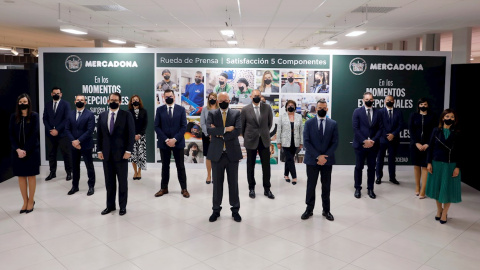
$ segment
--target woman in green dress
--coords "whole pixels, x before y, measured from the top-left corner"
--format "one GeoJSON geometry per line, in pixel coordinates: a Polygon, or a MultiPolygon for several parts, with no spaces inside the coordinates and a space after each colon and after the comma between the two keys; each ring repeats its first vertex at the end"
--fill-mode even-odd
{"type": "Polygon", "coordinates": [[[439,220],[441,224],[447,223],[447,216],[451,203],[456,203],[461,202],[461,184],[459,146],[460,142],[459,132],[456,128],[458,120],[455,112],[451,109],[446,109],[441,114],[438,127],[433,130],[430,141],[427,156],[428,163],[427,168],[428,173],[426,192],[427,196],[436,200],[437,212],[434,220],[439,220]]]}

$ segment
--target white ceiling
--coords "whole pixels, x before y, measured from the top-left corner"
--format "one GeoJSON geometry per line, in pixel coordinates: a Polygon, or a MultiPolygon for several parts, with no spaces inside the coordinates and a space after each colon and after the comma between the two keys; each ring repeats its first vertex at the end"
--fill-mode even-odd
{"type": "MultiPolygon", "coordinates": [[[[233,47],[226,44],[226,38],[220,34],[220,30],[227,28],[226,23],[235,31],[238,42],[237,48],[266,48],[270,49],[307,48],[314,46],[326,47],[322,45],[323,41],[333,36],[338,40],[337,44],[327,48],[340,49],[360,49],[430,33],[448,33],[461,27],[480,27],[480,0],[282,0],[100,0],[0,0],[0,45],[30,48],[47,47],[94,47],[94,39],[105,40],[110,36],[119,36],[129,41],[126,46],[132,46],[136,43],[143,43],[153,47],[198,48],[233,47]],[[89,34],[85,36],[76,36],[59,32],[59,25],[70,24],[89,29],[89,34]],[[86,5],[120,5],[128,10],[122,11],[93,11],[86,5]],[[345,37],[344,33],[365,22],[361,27],[368,32],[360,37],[345,37]],[[392,7],[397,8],[387,13],[372,13],[372,7],[392,7]],[[371,9],[368,13],[352,13],[353,10],[366,5],[371,9]]],[[[480,39],[473,37],[472,54],[480,57],[480,39]]],[[[115,47],[119,46],[105,41],[103,45],[107,47],[115,47]]]]}

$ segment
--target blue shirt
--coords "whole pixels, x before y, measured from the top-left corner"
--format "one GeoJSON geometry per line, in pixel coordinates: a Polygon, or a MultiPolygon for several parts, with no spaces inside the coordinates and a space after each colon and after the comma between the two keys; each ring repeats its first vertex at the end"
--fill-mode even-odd
{"type": "Polygon", "coordinates": [[[185,91],[186,92],[182,95],[189,98],[189,99],[200,107],[204,107],[204,85],[203,83],[199,84],[193,83],[187,86],[185,91]]]}

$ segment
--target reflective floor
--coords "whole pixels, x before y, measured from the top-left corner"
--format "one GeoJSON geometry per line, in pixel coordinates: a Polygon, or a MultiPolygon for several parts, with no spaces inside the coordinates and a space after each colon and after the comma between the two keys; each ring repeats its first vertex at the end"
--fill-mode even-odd
{"type": "MultiPolygon", "coordinates": [[[[126,216],[119,216],[117,211],[105,216],[99,214],[105,207],[105,193],[103,171],[101,167],[96,167],[97,179],[95,194],[87,198],[86,178],[81,179],[80,191],[71,196],[67,195],[72,183],[65,181],[65,173],[59,171],[55,180],[44,182],[48,167],[42,167],[38,179],[35,210],[28,214],[19,214],[22,202],[16,177],[0,184],[0,255],[1,269],[256,269],[450,269],[478,269],[480,264],[480,192],[463,184],[463,202],[451,206],[447,224],[443,225],[433,219],[436,212],[435,202],[430,199],[419,200],[414,194],[413,169],[404,167],[398,169],[399,187],[384,181],[381,185],[375,185],[376,200],[369,199],[364,186],[361,200],[353,197],[353,166],[335,166],[332,178],[331,211],[335,218],[333,222],[327,221],[321,214],[320,186],[317,187],[317,206],[312,217],[306,221],[299,218],[305,209],[306,176],[304,165],[298,165],[299,182],[295,186],[284,181],[281,165],[272,168],[272,191],[277,198],[271,200],[264,196],[262,185],[257,185],[257,199],[249,199],[245,168],[242,164],[239,171],[239,181],[242,223],[233,222],[228,203],[228,192],[224,196],[223,212],[216,222],[210,224],[212,185],[205,185],[206,171],[200,167],[187,170],[188,186],[191,198],[182,198],[173,165],[169,194],[159,198],[154,197],[160,186],[161,167],[151,165],[139,181],[129,180],[129,196],[126,216]]],[[[261,184],[261,171],[257,168],[257,182],[261,184]]],[[[134,173],[129,169],[131,179],[134,173]]]]}

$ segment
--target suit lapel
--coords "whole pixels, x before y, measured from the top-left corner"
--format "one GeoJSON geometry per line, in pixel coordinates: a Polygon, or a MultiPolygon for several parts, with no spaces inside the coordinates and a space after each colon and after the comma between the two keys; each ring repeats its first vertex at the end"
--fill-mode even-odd
{"type": "Polygon", "coordinates": [[[251,104],[251,108],[250,113],[253,117],[254,121],[256,122],[259,127],[260,125],[260,124],[257,120],[256,114],[255,111],[255,106],[254,108],[253,104],[251,104]]]}

